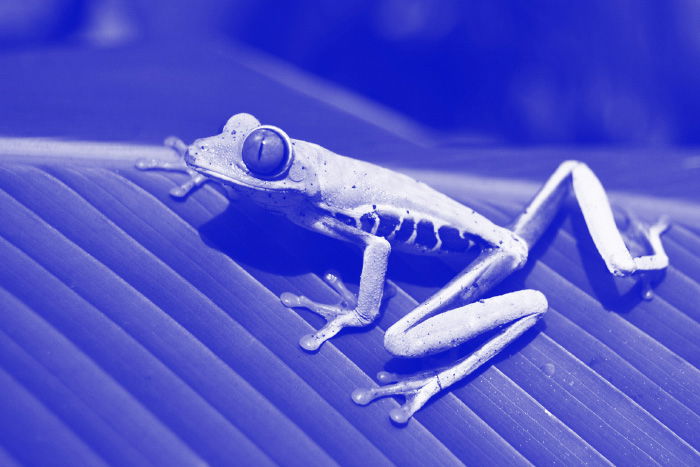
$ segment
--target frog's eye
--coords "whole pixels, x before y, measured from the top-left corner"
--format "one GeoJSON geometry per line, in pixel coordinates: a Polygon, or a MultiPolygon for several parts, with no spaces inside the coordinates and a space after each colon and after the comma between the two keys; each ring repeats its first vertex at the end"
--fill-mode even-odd
{"type": "Polygon", "coordinates": [[[273,177],[282,173],[289,165],[291,153],[291,147],[289,139],[284,132],[274,127],[266,126],[262,126],[252,131],[246,138],[242,147],[242,160],[253,175],[264,177],[273,177]]]}

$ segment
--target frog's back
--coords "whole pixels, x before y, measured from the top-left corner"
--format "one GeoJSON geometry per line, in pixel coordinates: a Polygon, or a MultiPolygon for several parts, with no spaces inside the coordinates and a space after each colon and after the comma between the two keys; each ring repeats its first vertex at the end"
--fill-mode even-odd
{"type": "Polygon", "coordinates": [[[462,252],[476,245],[495,244],[503,237],[503,229],[468,207],[450,198],[427,185],[408,176],[370,163],[332,154],[332,160],[320,160],[317,174],[321,197],[320,208],[347,224],[378,236],[387,238],[395,248],[426,253],[462,252]]]}

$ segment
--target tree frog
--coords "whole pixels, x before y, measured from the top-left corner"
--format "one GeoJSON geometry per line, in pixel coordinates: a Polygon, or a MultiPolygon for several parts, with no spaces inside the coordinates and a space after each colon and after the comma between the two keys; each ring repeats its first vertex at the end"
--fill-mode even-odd
{"type": "Polygon", "coordinates": [[[665,269],[669,263],[660,238],[669,225],[665,218],[650,226],[636,225],[651,254],[634,257],[626,246],[640,239],[626,238],[617,228],[602,184],[586,164],[575,161],[563,162],[509,227],[500,227],[472,209],[412,178],[373,164],[339,155],[315,144],[292,139],[278,127],[263,125],[250,114],[237,114],[230,118],[219,135],[196,140],[190,147],[178,139],[165,140],[181,156],[178,163],[144,159],[136,164],[139,169],[181,170],[190,174],[190,180],[170,193],[181,198],[206,181],[215,181],[232,188],[244,198],[285,216],[291,221],[312,231],[358,245],[363,251],[363,263],[357,296],[349,291],[337,275],[327,274],[323,279],[341,296],[340,304],[319,304],[305,297],[285,293],[279,298],[286,307],[304,307],[326,318],[326,324],[317,332],[302,337],[299,343],[304,350],[314,351],[344,328],[367,326],[377,318],[385,290],[385,274],[391,249],[424,255],[460,254],[477,247],[479,256],[449,283],[393,325],[385,333],[384,346],[391,354],[402,357],[419,357],[450,349],[486,331],[500,329],[488,342],[450,367],[401,381],[393,375],[382,371],[378,379],[387,386],[353,391],[352,399],[362,406],[381,396],[404,395],[405,403],[389,413],[395,423],[404,423],[431,398],[477,369],[535,324],[548,309],[547,298],[538,290],[521,290],[481,299],[494,286],[526,263],[529,251],[548,226],[570,192],[577,201],[598,252],[612,275],[645,277],[645,272],[665,269]]]}

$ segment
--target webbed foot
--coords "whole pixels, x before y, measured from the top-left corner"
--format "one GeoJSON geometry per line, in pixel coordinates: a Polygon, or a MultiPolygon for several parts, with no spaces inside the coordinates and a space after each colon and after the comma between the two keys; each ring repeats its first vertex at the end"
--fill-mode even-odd
{"type": "MultiPolygon", "coordinates": [[[[661,242],[661,235],[667,231],[670,227],[670,222],[668,216],[662,216],[657,222],[650,226],[642,228],[642,231],[654,251],[664,250],[661,242]]],[[[648,301],[652,299],[654,296],[652,285],[652,281],[648,272],[640,271],[638,281],[641,293],[643,299],[648,301]]]]}
{"type": "Polygon", "coordinates": [[[171,189],[169,194],[176,198],[184,198],[196,188],[200,186],[207,181],[207,177],[189,168],[185,162],[184,157],[187,150],[187,145],[181,139],[171,136],[164,140],[164,145],[172,149],[178,156],[178,161],[166,161],[158,159],[139,159],[135,165],[138,170],[159,170],[185,173],[189,175],[189,179],[180,185],[171,189]]]}
{"type": "Polygon", "coordinates": [[[430,398],[439,392],[442,388],[440,384],[438,373],[434,372],[422,373],[403,380],[402,381],[398,375],[384,371],[377,373],[378,382],[386,385],[374,388],[359,388],[353,391],[351,397],[356,404],[363,406],[379,398],[400,395],[405,396],[405,403],[399,407],[391,410],[389,416],[394,423],[401,424],[407,423],[414,413],[424,406],[430,398]]]}
{"type": "MultiPolygon", "coordinates": [[[[287,292],[280,294],[280,301],[289,308],[305,308],[316,313],[324,318],[328,323],[315,333],[303,336],[298,344],[307,351],[315,351],[327,340],[334,336],[345,327],[359,327],[367,325],[371,322],[357,314],[355,310],[357,303],[357,296],[349,290],[337,273],[328,271],[322,278],[334,291],[341,298],[337,304],[325,304],[314,301],[302,295],[297,295],[287,292]]],[[[397,289],[391,284],[386,281],[383,298],[388,298],[394,295],[397,289]]]]}
{"type": "Polygon", "coordinates": [[[180,158],[184,159],[188,146],[183,140],[178,137],[174,136],[167,136],[163,142],[164,146],[168,147],[172,149],[177,153],[180,158]]]}
{"type": "MultiPolygon", "coordinates": [[[[636,251],[642,254],[647,253],[650,247],[654,255],[665,254],[661,239],[661,235],[667,231],[670,227],[670,222],[668,216],[663,216],[657,220],[654,224],[649,225],[641,221],[629,213],[625,213],[627,217],[626,221],[628,224],[622,233],[625,239],[625,243],[629,246],[631,251],[636,251]]],[[[657,270],[648,270],[640,269],[634,275],[637,281],[643,300],[651,300],[654,295],[652,285],[652,280],[653,274],[657,273],[657,270]]]]}

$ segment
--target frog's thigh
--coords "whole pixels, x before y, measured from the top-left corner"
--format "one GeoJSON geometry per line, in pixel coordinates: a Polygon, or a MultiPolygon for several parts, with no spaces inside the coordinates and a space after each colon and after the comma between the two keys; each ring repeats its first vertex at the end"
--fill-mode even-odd
{"type": "Polygon", "coordinates": [[[530,316],[538,316],[544,313],[548,307],[547,300],[541,292],[529,289],[514,292],[476,302],[457,308],[449,310],[427,319],[403,332],[393,332],[391,327],[387,332],[385,343],[387,350],[396,356],[416,357],[434,353],[454,347],[482,333],[530,316]]]}

